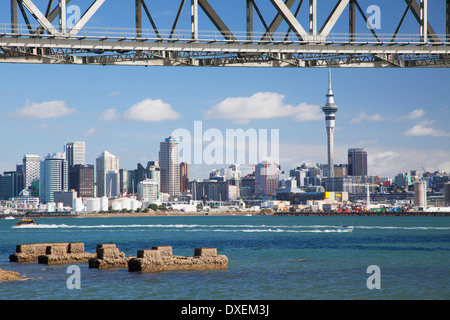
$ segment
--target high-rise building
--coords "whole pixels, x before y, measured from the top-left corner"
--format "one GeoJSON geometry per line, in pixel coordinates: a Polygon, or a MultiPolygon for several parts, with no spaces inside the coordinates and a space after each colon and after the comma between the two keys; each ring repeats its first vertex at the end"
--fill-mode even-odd
{"type": "Polygon", "coordinates": [[[362,148],[351,148],[349,149],[348,150],[348,175],[355,176],[367,176],[368,174],[367,156],[367,152],[362,148]]]}
{"type": "Polygon", "coordinates": [[[106,195],[108,198],[112,198],[119,197],[120,195],[120,179],[119,172],[115,170],[113,170],[106,173],[106,180],[105,178],[106,184],[106,195]]]}
{"type": "Polygon", "coordinates": [[[150,202],[157,201],[158,199],[158,184],[155,180],[149,179],[145,179],[147,180],[141,181],[138,184],[138,191],[137,189],[138,200],[145,202],[150,202]]]}
{"type": "Polygon", "coordinates": [[[331,88],[331,71],[329,68],[328,77],[328,91],[326,95],[326,105],[321,108],[325,114],[327,136],[328,166],[328,173],[327,178],[334,178],[334,137],[335,119],[335,115],[339,108],[334,104],[334,95],[331,88]]]}
{"type": "Polygon", "coordinates": [[[175,137],[171,136],[165,139],[166,140],[160,143],[159,161],[161,173],[161,179],[160,192],[169,194],[171,196],[175,196],[180,194],[180,172],[179,149],[179,139],[175,137]]]}
{"type": "Polygon", "coordinates": [[[22,168],[24,180],[24,188],[29,188],[31,185],[33,181],[41,179],[40,178],[40,164],[41,160],[39,156],[37,155],[24,155],[22,168]]]}
{"type": "Polygon", "coordinates": [[[76,190],[78,197],[85,198],[91,198],[95,197],[94,166],[89,164],[85,165],[77,164],[79,165],[74,165],[69,167],[69,190],[76,190]]]}
{"type": "Polygon", "coordinates": [[[66,159],[68,162],[69,167],[73,165],[84,165],[85,163],[85,142],[80,141],[76,141],[74,142],[70,142],[66,143],[65,148],[66,159]]]}
{"type": "Polygon", "coordinates": [[[56,153],[52,154],[49,154],[46,156],[44,161],[41,161],[40,175],[40,201],[45,203],[54,201],[54,192],[68,191],[68,167],[66,159],[64,153],[56,153]]]}
{"type": "Polygon", "coordinates": [[[102,197],[107,196],[106,183],[106,174],[111,171],[119,172],[119,159],[107,151],[104,151],[96,160],[96,172],[97,194],[98,197],[102,197]]]}
{"type": "Polygon", "coordinates": [[[161,178],[161,173],[159,163],[158,161],[149,161],[147,165],[148,174],[148,178],[157,182],[157,191],[160,192],[161,178]]]}
{"type": "Polygon", "coordinates": [[[181,163],[180,164],[180,192],[183,193],[187,192],[187,191],[189,188],[189,164],[184,162],[183,162],[181,163]]]}
{"type": "Polygon", "coordinates": [[[255,166],[255,194],[266,197],[275,194],[275,191],[278,186],[278,172],[279,166],[275,162],[271,161],[263,161],[255,166]]]}
{"type": "Polygon", "coordinates": [[[13,191],[14,177],[10,175],[0,175],[0,200],[8,200],[13,197],[13,191]]]}

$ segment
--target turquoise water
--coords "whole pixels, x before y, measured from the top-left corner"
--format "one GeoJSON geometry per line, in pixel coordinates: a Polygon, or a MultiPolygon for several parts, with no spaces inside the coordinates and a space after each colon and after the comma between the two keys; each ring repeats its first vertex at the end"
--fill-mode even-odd
{"type": "Polygon", "coordinates": [[[29,280],[0,283],[0,299],[20,300],[25,299],[113,299],[130,300],[144,299],[181,300],[298,300],[323,299],[449,299],[450,269],[450,217],[335,217],[206,216],[198,217],[75,218],[36,219],[38,226],[16,228],[13,220],[0,220],[0,269],[18,271],[29,280]],[[179,271],[152,273],[131,273],[126,269],[103,270],[89,269],[87,264],[78,264],[81,272],[81,289],[68,289],[66,283],[69,276],[66,266],[51,266],[34,263],[21,264],[9,262],[9,255],[14,253],[16,244],[40,242],[84,242],[86,251],[94,252],[98,243],[115,243],[121,251],[134,256],[138,249],[147,249],[157,245],[171,245],[175,255],[193,255],[195,247],[215,247],[229,258],[228,269],[215,271],[179,271]],[[366,268],[376,264],[380,269],[381,289],[368,290],[366,283],[369,275],[366,268]],[[341,222],[355,227],[352,233],[335,232],[341,222]]]}

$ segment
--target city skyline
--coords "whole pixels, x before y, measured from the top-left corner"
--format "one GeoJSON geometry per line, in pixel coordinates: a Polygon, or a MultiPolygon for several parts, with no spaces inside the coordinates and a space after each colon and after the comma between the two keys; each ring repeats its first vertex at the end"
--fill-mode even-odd
{"type": "MultiPolygon", "coordinates": [[[[333,69],[335,93],[339,98],[342,113],[336,126],[335,141],[335,164],[346,163],[347,149],[355,147],[364,147],[368,152],[370,175],[387,176],[391,177],[400,172],[424,168],[428,171],[450,171],[448,132],[443,125],[450,114],[449,106],[445,104],[434,113],[441,115],[438,120],[430,108],[422,108],[420,102],[407,109],[404,115],[393,112],[389,114],[362,112],[351,116],[349,109],[354,109],[354,102],[349,103],[348,90],[342,90],[340,74],[348,71],[333,69]],[[357,128],[357,140],[351,131],[357,128]],[[393,140],[399,140],[396,147],[393,140]],[[380,170],[383,166],[390,170],[380,170]]],[[[9,151],[3,154],[0,163],[1,172],[13,170],[16,163],[20,164],[24,154],[38,154],[43,158],[46,154],[63,151],[64,140],[86,140],[86,163],[93,163],[101,150],[109,149],[121,159],[121,168],[134,168],[136,163],[157,160],[158,143],[171,132],[158,133],[163,125],[175,122],[180,126],[172,126],[173,130],[180,128],[191,130],[197,117],[186,112],[184,118],[190,117],[193,121],[171,120],[152,122],[138,122],[116,118],[110,120],[104,112],[97,114],[98,120],[91,129],[79,120],[71,128],[84,127],[87,131],[71,135],[73,131],[64,136],[61,125],[71,118],[87,118],[77,110],[73,115],[41,119],[11,119],[10,113],[2,112],[3,134],[2,143],[9,151]],[[13,140],[9,139],[3,130],[8,127],[17,133],[14,124],[26,131],[31,136],[21,135],[13,140]],[[141,149],[132,156],[132,150],[123,145],[125,139],[129,145],[144,143],[141,140],[148,140],[145,154],[141,149]],[[135,135],[130,130],[113,132],[110,128],[122,125],[127,128],[134,125],[135,135]],[[35,144],[35,136],[48,136],[45,140],[35,144]],[[143,132],[141,128],[150,124],[149,130],[143,132]],[[113,136],[106,137],[107,132],[113,136]],[[113,142],[121,139],[121,143],[113,142]]],[[[265,119],[249,119],[247,123],[238,124],[231,120],[202,119],[203,124],[216,124],[224,133],[227,128],[274,128],[273,122],[280,123],[280,166],[287,170],[304,163],[326,163],[326,133],[322,125],[323,117],[320,113],[320,107],[326,87],[326,76],[324,70],[315,70],[316,74],[321,73],[322,77],[318,91],[317,104],[311,106],[311,110],[316,110],[316,118],[300,122],[281,117],[269,117],[265,119]],[[304,139],[295,138],[301,133],[305,134],[309,131],[315,134],[304,135],[304,139]],[[301,125],[296,136],[292,127],[301,125]]],[[[206,176],[213,166],[191,165],[191,177],[200,179],[206,176]]],[[[275,108],[283,109],[291,105],[280,105],[280,96],[272,92],[263,101],[274,101],[275,108]]],[[[50,104],[40,105],[35,109],[47,107],[51,110],[64,111],[64,107],[52,109],[50,104]]],[[[250,107],[254,97],[250,96],[241,104],[250,107]]],[[[268,74],[274,72],[267,69],[268,74]]]]}
{"type": "MultiPolygon", "coordinates": [[[[2,148],[0,159],[0,172],[15,170],[25,154],[37,154],[43,159],[48,153],[62,152],[65,141],[86,141],[86,163],[95,165],[95,159],[104,149],[119,157],[121,168],[134,169],[136,164],[158,159],[159,143],[176,129],[183,128],[193,132],[194,121],[202,121],[204,129],[214,128],[224,133],[228,129],[280,129],[280,165],[283,170],[289,170],[305,163],[327,163],[326,132],[323,127],[324,114],[321,110],[327,87],[327,68],[290,68],[120,67],[14,64],[0,64],[1,73],[8,76],[0,79],[0,144],[2,148]]],[[[333,68],[333,90],[339,110],[334,135],[334,164],[346,163],[348,148],[365,148],[368,154],[369,175],[394,177],[397,173],[417,169],[450,171],[450,130],[448,124],[450,109],[447,90],[450,76],[447,68],[382,68],[333,68]]],[[[123,7],[127,11],[119,10],[120,4],[112,2],[98,11],[90,23],[96,26],[116,26],[117,21],[127,21],[126,27],[133,27],[133,6],[123,7]],[[121,15],[125,15],[131,19],[117,19],[121,15]]],[[[216,165],[190,164],[190,179],[204,179],[216,165]]],[[[390,17],[394,12],[381,5],[383,22],[379,33],[392,29],[390,17]]],[[[407,15],[401,33],[415,32],[418,27],[417,22],[407,15]]],[[[240,30],[242,19],[236,17],[236,21],[227,21],[231,30],[240,30]]],[[[160,27],[164,17],[164,11],[158,11],[157,21],[160,27]]],[[[6,11],[0,14],[0,20],[8,22],[10,18],[6,11]]],[[[214,26],[200,22],[203,30],[213,30],[214,26]]],[[[434,25],[437,34],[446,33],[438,25],[434,25]]],[[[344,29],[338,22],[336,32],[344,29]]],[[[221,10],[230,10],[225,6],[218,4],[221,10]]],[[[440,13],[430,9],[430,16],[440,13]]],[[[404,4],[393,4],[404,10],[404,4]]]]}

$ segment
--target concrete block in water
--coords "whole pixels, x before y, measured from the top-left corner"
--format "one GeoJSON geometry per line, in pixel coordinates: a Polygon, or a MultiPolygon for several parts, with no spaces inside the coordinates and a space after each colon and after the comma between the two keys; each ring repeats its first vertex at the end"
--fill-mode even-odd
{"type": "Polygon", "coordinates": [[[150,250],[139,250],[136,258],[131,258],[128,262],[128,268],[130,272],[140,271],[145,272],[170,271],[179,270],[204,270],[227,269],[228,259],[225,255],[217,255],[217,248],[195,248],[193,257],[181,256],[174,256],[172,253],[172,247],[154,247],[150,250]]]}

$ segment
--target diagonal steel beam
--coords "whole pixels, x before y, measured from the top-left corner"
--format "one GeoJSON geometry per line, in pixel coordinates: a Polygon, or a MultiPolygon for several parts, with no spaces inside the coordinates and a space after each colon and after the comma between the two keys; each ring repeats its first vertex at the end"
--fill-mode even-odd
{"type": "Polygon", "coordinates": [[[319,32],[319,34],[323,36],[327,36],[328,35],[347,5],[349,4],[349,0],[339,0],[339,1],[336,5],[331,13],[328,17],[324,24],[319,32]]]}
{"type": "Polygon", "coordinates": [[[141,0],[141,4],[144,9],[149,20],[151,24],[154,31],[158,38],[162,38],[161,37],[154,21],[151,15],[149,10],[148,9],[147,5],[146,5],[144,0],[141,0]]]}
{"type": "MultiPolygon", "coordinates": [[[[59,6],[56,6],[54,10],[50,12],[51,6],[53,2],[53,0],[50,0],[49,4],[48,5],[45,17],[47,18],[49,22],[53,22],[60,14],[60,10],[59,6]]],[[[38,34],[42,33],[42,32],[44,28],[41,26],[40,26],[36,29],[35,33],[38,34]]],[[[68,5],[69,4],[71,0],[66,0],[66,5],[68,5]]]]}
{"type": "Polygon", "coordinates": [[[308,38],[308,34],[304,29],[290,10],[283,1],[279,0],[270,0],[274,6],[288,24],[300,39],[304,39],[303,40],[308,38]]]}
{"type": "MultiPolygon", "coordinates": [[[[263,36],[261,40],[265,39],[269,36],[273,34],[278,28],[283,20],[283,16],[278,12],[273,20],[269,26],[267,31],[266,32],[263,36]]],[[[286,0],[285,3],[284,3],[289,10],[295,2],[297,0],[286,0]]],[[[297,17],[295,16],[294,16],[295,18],[297,17]]]]}
{"type": "Polygon", "coordinates": [[[19,0],[19,4],[20,2],[32,15],[39,23],[49,34],[53,34],[53,35],[58,33],[56,29],[42,13],[31,0],[19,0]]]}
{"type": "Polygon", "coordinates": [[[230,40],[236,40],[235,36],[232,33],[219,16],[211,6],[208,2],[207,0],[198,0],[199,5],[211,21],[221,33],[224,37],[225,39],[230,40]]]}
{"type": "Polygon", "coordinates": [[[88,9],[79,20],[72,28],[69,32],[69,35],[74,36],[72,35],[76,35],[79,32],[95,13],[105,1],[106,0],[94,0],[94,1],[88,9]]]}
{"type": "Polygon", "coordinates": [[[380,41],[375,31],[368,21],[368,20],[364,12],[360,6],[357,0],[353,1],[355,2],[357,8],[364,20],[364,21],[369,28],[374,37],[376,38],[379,43],[380,41]]]}
{"type": "Polygon", "coordinates": [[[179,18],[181,14],[182,10],[184,6],[185,0],[181,0],[181,1],[176,17],[174,22],[170,33],[169,38],[172,38],[175,30],[178,23],[179,18]]]}

